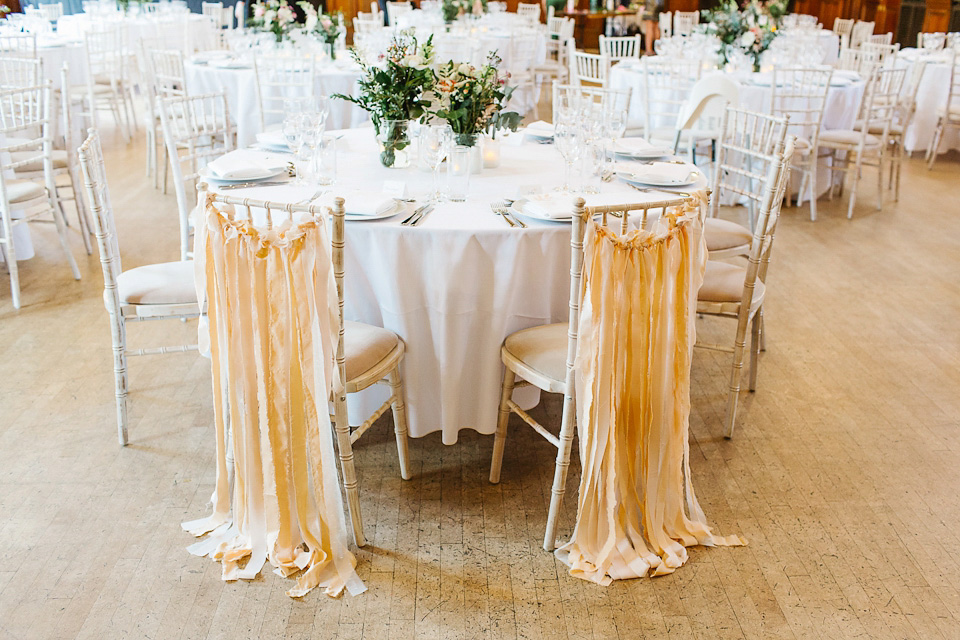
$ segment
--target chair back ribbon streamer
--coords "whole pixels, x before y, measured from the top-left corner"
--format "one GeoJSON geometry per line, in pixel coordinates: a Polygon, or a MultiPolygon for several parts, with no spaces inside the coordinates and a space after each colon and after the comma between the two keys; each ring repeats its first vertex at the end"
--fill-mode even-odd
{"type": "Polygon", "coordinates": [[[212,361],[217,469],[211,516],[182,524],[187,531],[207,538],[189,547],[189,552],[222,562],[224,580],[254,579],[268,558],[280,576],[300,575],[287,595],[298,598],[319,585],[328,595],[359,594],[366,589],[355,573],[356,558],[349,552],[327,400],[341,385],[335,364],[338,335],[338,299],[327,233],[321,216],[295,225],[288,221],[270,229],[258,229],[249,221],[235,220],[231,206],[220,212],[207,195],[195,236],[198,294],[208,304],[209,344],[212,361]],[[234,473],[231,497],[231,461],[234,473]]]}
{"type": "Polygon", "coordinates": [[[584,267],[575,370],[581,473],[576,526],[570,542],[555,551],[558,558],[569,566],[572,575],[606,586],[614,580],[671,573],[687,561],[687,546],[744,545],[745,541],[737,535],[722,537],[712,534],[695,496],[690,476],[688,439],[690,368],[694,343],[697,293],[703,278],[707,252],[697,205],[689,204],[683,212],[668,215],[670,230],[657,232],[635,230],[621,236],[589,219],[584,238],[584,267]]]}

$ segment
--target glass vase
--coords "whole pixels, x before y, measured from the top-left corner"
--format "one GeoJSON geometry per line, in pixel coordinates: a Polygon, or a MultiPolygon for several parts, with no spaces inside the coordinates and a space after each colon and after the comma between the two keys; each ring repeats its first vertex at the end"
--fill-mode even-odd
{"type": "Polygon", "coordinates": [[[410,145],[409,120],[385,120],[380,123],[376,136],[380,151],[379,156],[382,166],[390,168],[407,168],[410,164],[410,145]]]}

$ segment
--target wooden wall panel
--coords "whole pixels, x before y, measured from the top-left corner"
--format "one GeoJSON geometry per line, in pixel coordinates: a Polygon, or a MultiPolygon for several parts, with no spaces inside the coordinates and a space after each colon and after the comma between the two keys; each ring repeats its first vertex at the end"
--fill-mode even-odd
{"type": "Polygon", "coordinates": [[[949,28],[951,8],[951,0],[927,0],[925,14],[922,29],[923,32],[946,32],[949,28]]]}

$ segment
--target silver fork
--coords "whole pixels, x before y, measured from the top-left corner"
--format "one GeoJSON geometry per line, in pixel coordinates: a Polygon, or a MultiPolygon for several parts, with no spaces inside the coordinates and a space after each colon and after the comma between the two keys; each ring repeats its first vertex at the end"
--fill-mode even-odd
{"type": "Polygon", "coordinates": [[[517,226],[506,214],[507,209],[503,200],[499,201],[495,201],[490,204],[491,209],[494,214],[502,217],[507,224],[511,227],[515,227],[517,226]]]}

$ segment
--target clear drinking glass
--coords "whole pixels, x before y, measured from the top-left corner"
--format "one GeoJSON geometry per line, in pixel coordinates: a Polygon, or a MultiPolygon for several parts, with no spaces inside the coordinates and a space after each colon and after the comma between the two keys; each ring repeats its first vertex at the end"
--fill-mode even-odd
{"type": "Polygon", "coordinates": [[[439,169],[443,161],[449,153],[452,136],[452,131],[448,125],[429,125],[421,128],[419,137],[421,157],[424,163],[432,172],[432,192],[429,200],[439,202],[443,199],[439,184],[439,169]]]}
{"type": "Polygon", "coordinates": [[[313,159],[315,171],[316,184],[322,186],[330,185],[335,183],[337,178],[337,138],[332,135],[323,135],[314,153],[313,159]]]}
{"type": "MultiPolygon", "coordinates": [[[[285,116],[282,126],[282,132],[289,148],[293,153],[295,158],[299,158],[304,143],[303,130],[300,114],[285,116]]],[[[294,184],[302,184],[302,177],[298,169],[294,184]]]]}
{"type": "Polygon", "coordinates": [[[473,155],[473,148],[463,145],[453,145],[448,160],[448,183],[449,199],[454,202],[463,202],[467,199],[471,170],[471,163],[473,155]]]}
{"type": "Polygon", "coordinates": [[[582,142],[579,128],[576,124],[566,123],[556,123],[554,141],[557,148],[565,162],[564,184],[555,190],[569,193],[573,191],[570,185],[572,168],[580,158],[582,150],[582,142]]]}

